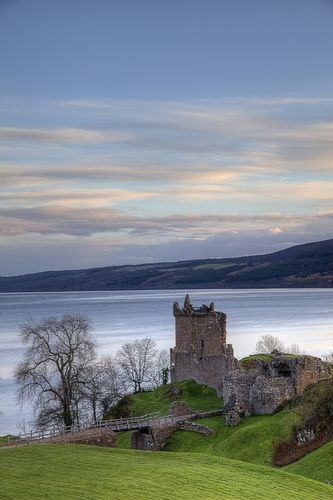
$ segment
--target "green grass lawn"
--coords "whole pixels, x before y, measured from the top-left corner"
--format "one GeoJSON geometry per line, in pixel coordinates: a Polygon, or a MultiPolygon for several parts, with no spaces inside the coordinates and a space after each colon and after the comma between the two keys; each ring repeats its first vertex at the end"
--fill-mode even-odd
{"type": "Polygon", "coordinates": [[[162,386],[153,391],[138,393],[133,396],[133,402],[131,406],[131,411],[133,415],[138,416],[157,411],[161,411],[162,414],[166,414],[168,410],[170,403],[177,400],[182,400],[187,402],[194,410],[201,410],[218,409],[223,407],[223,402],[221,398],[217,397],[216,392],[214,389],[196,383],[192,380],[175,383],[162,386]],[[171,386],[176,386],[182,390],[181,395],[176,397],[171,395],[170,390],[171,386]]]}
{"type": "Polygon", "coordinates": [[[243,418],[239,426],[225,427],[222,417],[210,417],[197,421],[208,426],[214,430],[214,435],[206,437],[196,433],[185,431],[176,431],[167,441],[165,450],[174,451],[201,453],[235,459],[258,464],[270,465],[272,460],[273,442],[286,439],[291,435],[292,427],[297,421],[297,417],[295,413],[284,410],[273,416],[255,416],[243,418]]]}
{"type": "Polygon", "coordinates": [[[128,431],[124,432],[119,432],[117,436],[117,448],[126,449],[131,449],[131,441],[132,431],[128,431]]]}
{"type": "Polygon", "coordinates": [[[298,461],[285,467],[284,470],[321,481],[330,481],[333,485],[333,440],[325,445],[307,455],[298,461]]]}
{"type": "Polygon", "coordinates": [[[333,487],[306,478],[270,468],[212,456],[182,453],[145,452],[130,450],[121,450],[78,445],[33,445],[25,447],[12,449],[0,449],[1,498],[6,500],[15,499],[68,499],[134,499],[138,500],[161,499],[257,499],[278,499],[321,500],[333,498],[333,487]]]}

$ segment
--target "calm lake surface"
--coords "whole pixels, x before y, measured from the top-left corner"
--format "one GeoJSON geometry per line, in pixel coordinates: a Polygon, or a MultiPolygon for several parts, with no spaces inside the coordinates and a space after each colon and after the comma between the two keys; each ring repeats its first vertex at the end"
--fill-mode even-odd
{"type": "MultiPolygon", "coordinates": [[[[164,290],[162,291],[124,291],[33,293],[20,293],[0,294],[0,435],[19,432],[17,425],[24,422],[29,429],[32,416],[30,407],[26,405],[22,408],[16,402],[16,389],[13,377],[13,371],[16,363],[22,359],[24,348],[19,341],[18,334],[20,326],[29,316],[37,319],[52,315],[61,315],[66,312],[84,312],[92,319],[94,326],[94,334],[98,342],[100,354],[114,353],[125,342],[149,336],[156,341],[160,349],[168,349],[174,345],[174,319],[172,313],[173,300],[177,300],[182,304],[187,290],[164,290]]],[[[256,342],[261,335],[268,333],[278,337],[287,345],[298,344],[302,352],[319,356],[333,349],[333,289],[274,289],[272,290],[189,290],[191,301],[196,306],[214,301],[217,310],[222,310],[227,314],[228,342],[233,344],[236,358],[240,358],[254,352],[256,342]]]]}

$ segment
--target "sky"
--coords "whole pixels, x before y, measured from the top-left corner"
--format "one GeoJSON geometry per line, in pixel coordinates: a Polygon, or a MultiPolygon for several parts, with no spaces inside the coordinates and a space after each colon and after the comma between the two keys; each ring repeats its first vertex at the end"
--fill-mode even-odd
{"type": "Polygon", "coordinates": [[[0,0],[0,275],[5,276],[43,271],[202,258],[230,257],[273,252],[292,245],[333,238],[333,0],[167,0],[12,0],[0,0]]]}

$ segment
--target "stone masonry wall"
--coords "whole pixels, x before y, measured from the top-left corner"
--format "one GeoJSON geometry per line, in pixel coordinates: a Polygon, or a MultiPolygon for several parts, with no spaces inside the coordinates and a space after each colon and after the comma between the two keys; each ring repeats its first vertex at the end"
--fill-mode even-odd
{"type": "Polygon", "coordinates": [[[261,415],[273,413],[284,401],[301,394],[308,385],[330,377],[330,370],[328,364],[317,358],[310,356],[304,356],[290,357],[281,355],[268,362],[256,361],[256,368],[235,370],[227,374],[224,378],[222,393],[225,404],[225,421],[227,425],[232,425],[236,421],[235,412],[241,416],[254,414],[261,415]]]}
{"type": "Polygon", "coordinates": [[[224,351],[226,346],[225,339],[226,341],[225,329],[224,325],[217,313],[211,313],[200,315],[194,313],[190,315],[178,315],[175,317],[176,329],[176,348],[180,351],[186,351],[191,344],[196,355],[197,361],[204,356],[217,355],[222,354],[224,351]]]}
{"type": "Polygon", "coordinates": [[[174,360],[174,364],[171,369],[172,377],[172,381],[190,380],[191,379],[195,380],[197,383],[207,385],[216,389],[219,395],[221,394],[224,375],[229,371],[233,369],[235,365],[235,361],[233,356],[233,352],[229,350],[223,354],[218,356],[212,356],[204,358],[197,362],[192,349],[188,352],[180,352],[175,355],[174,360]]]}

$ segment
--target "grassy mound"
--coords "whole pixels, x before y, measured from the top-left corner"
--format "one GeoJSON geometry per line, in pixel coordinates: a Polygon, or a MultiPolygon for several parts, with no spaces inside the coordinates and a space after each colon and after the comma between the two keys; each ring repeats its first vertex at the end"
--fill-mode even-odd
{"type": "Polygon", "coordinates": [[[206,386],[198,384],[192,380],[165,385],[148,392],[142,392],[134,394],[129,407],[130,414],[134,416],[138,416],[158,411],[163,415],[167,413],[170,403],[177,400],[181,400],[185,401],[195,410],[199,410],[203,411],[213,409],[218,409],[223,407],[223,402],[221,398],[217,397],[215,390],[206,386]],[[181,391],[180,396],[173,396],[170,391],[172,387],[178,387],[181,391]]]}
{"type": "Polygon", "coordinates": [[[332,487],[315,481],[278,470],[221,458],[195,454],[177,453],[158,453],[111,449],[78,445],[36,445],[15,449],[0,449],[1,491],[2,498],[23,500],[32,498],[67,499],[89,498],[94,499],[171,499],[218,499],[282,499],[290,498],[321,500],[332,498],[332,487]]]}
{"type": "MultiPolygon", "coordinates": [[[[333,440],[317,450],[310,453],[298,461],[285,467],[284,470],[297,474],[321,481],[330,481],[333,485],[333,440]]],[[[332,496],[333,498],[333,491],[332,496]]]]}
{"type": "Polygon", "coordinates": [[[272,416],[254,416],[242,419],[241,423],[237,426],[231,427],[224,427],[223,417],[212,417],[200,419],[200,423],[207,425],[215,431],[213,435],[206,437],[196,433],[184,431],[176,431],[167,441],[165,450],[172,451],[190,452],[221,456],[258,464],[271,465],[272,461],[273,447],[273,443],[287,438],[291,435],[293,426],[297,421],[297,415],[289,411],[282,411],[277,414],[272,416]]]}
{"type": "MultiPolygon", "coordinates": [[[[268,363],[273,360],[276,359],[286,359],[284,358],[290,359],[294,359],[302,356],[304,355],[295,354],[283,353],[283,354],[276,356],[278,355],[266,354],[256,354],[250,355],[241,359],[240,362],[241,367],[247,369],[255,368],[256,366],[256,361],[262,361],[268,363]]],[[[309,357],[311,356],[306,356],[309,357]]]]}

